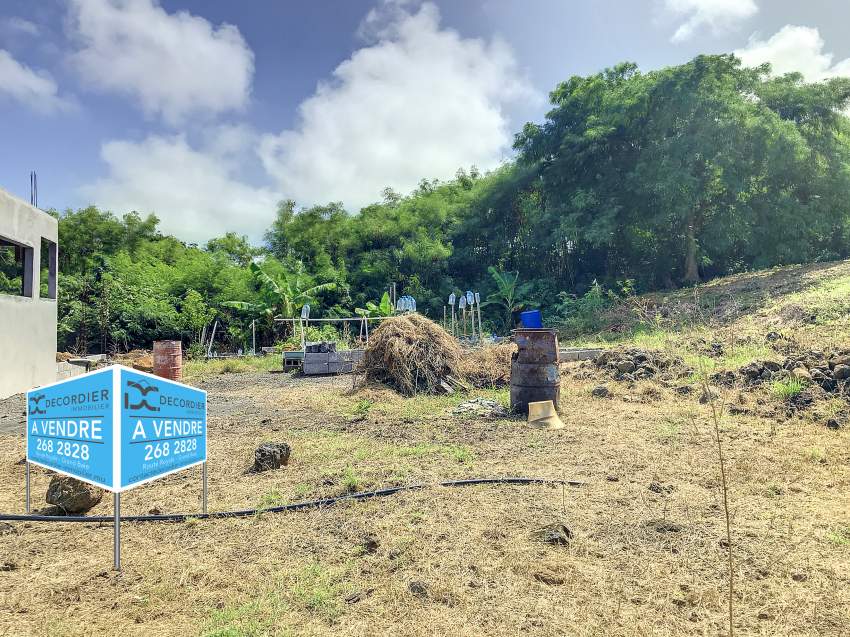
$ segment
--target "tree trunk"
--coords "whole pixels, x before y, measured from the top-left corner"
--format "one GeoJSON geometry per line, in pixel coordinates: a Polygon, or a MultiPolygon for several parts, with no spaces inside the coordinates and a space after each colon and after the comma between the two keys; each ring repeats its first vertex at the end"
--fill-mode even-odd
{"type": "Polygon", "coordinates": [[[687,230],[685,264],[685,270],[684,281],[687,283],[700,283],[700,278],[697,257],[697,243],[695,235],[694,223],[691,221],[688,225],[687,230]]]}

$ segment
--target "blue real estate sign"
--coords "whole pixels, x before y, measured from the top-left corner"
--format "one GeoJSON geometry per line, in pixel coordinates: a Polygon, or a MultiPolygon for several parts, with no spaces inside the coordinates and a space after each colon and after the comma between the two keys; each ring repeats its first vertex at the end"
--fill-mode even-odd
{"type": "Polygon", "coordinates": [[[27,392],[27,461],[82,480],[114,492],[120,492],[170,473],[205,462],[207,458],[206,417],[206,392],[172,381],[119,366],[113,367],[27,392]]]}
{"type": "Polygon", "coordinates": [[[80,479],[111,491],[114,485],[113,388],[113,374],[107,369],[30,391],[27,395],[27,461],[80,479]]]}
{"type": "Polygon", "coordinates": [[[184,468],[205,462],[207,457],[206,420],[206,392],[182,384],[123,368],[120,371],[120,384],[122,395],[120,409],[121,434],[120,439],[120,488],[124,490],[184,468]]]}

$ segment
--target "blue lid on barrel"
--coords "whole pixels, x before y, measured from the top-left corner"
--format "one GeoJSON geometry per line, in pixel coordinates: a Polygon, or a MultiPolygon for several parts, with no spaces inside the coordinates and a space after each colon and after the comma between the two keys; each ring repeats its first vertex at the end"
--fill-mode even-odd
{"type": "Polygon", "coordinates": [[[520,313],[520,320],[524,328],[531,329],[538,329],[543,327],[542,322],[541,310],[530,310],[528,311],[524,311],[520,313]]]}

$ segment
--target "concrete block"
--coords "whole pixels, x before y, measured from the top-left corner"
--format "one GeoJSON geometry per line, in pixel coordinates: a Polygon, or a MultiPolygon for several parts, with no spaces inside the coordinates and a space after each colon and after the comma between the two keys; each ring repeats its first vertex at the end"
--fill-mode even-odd
{"type": "Polygon", "coordinates": [[[314,375],[329,374],[329,365],[327,362],[321,363],[316,363],[305,360],[303,367],[303,371],[305,375],[314,375]]]}

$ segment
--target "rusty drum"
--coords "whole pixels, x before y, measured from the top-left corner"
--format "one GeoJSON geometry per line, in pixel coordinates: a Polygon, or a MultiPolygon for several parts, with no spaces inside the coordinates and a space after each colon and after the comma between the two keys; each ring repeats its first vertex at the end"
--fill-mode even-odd
{"type": "Polygon", "coordinates": [[[178,340],[172,340],[170,341],[155,341],[153,349],[153,371],[155,375],[172,380],[182,380],[182,343],[178,340]]]}
{"type": "Polygon", "coordinates": [[[516,329],[512,333],[519,350],[514,354],[511,366],[511,377],[510,390],[511,410],[527,415],[529,402],[551,400],[558,410],[560,395],[559,352],[557,334],[554,329],[543,329],[516,329]]]}

